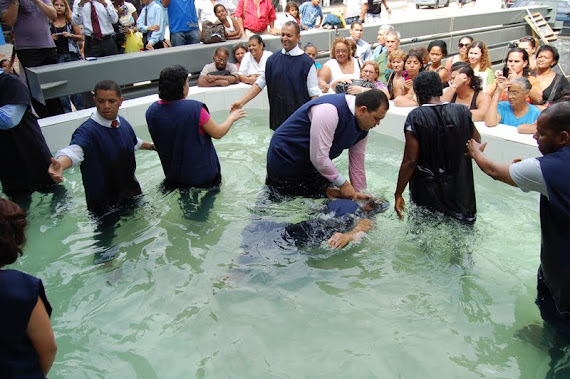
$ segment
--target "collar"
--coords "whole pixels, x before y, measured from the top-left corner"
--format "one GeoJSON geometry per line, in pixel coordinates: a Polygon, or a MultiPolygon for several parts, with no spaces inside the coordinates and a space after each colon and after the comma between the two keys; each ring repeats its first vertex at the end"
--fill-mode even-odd
{"type": "Polygon", "coordinates": [[[299,56],[305,53],[304,52],[299,46],[296,46],[288,52],[283,48],[281,49],[282,54],[286,55],[295,56],[299,56]]]}
{"type": "Polygon", "coordinates": [[[345,99],[349,108],[350,112],[354,115],[355,115],[355,96],[353,95],[347,95],[349,94],[345,95],[345,99]]]}
{"type": "MultiPolygon", "coordinates": [[[[101,125],[108,128],[111,128],[111,124],[114,120],[108,120],[104,118],[96,111],[91,115],[91,119],[101,125]]],[[[120,127],[121,123],[120,118],[118,115],[116,119],[117,123],[117,127],[120,127]]]]}

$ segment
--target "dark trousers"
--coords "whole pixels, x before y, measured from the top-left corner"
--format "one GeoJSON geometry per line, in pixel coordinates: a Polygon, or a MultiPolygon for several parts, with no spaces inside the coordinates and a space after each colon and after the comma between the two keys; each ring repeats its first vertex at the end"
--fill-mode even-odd
{"type": "Polygon", "coordinates": [[[114,55],[117,55],[118,53],[117,47],[114,38],[110,35],[106,35],[100,40],[95,39],[90,36],[85,36],[85,49],[84,51],[85,57],[102,57],[114,55]]]}
{"type": "MultiPolygon", "coordinates": [[[[15,50],[21,64],[26,68],[31,68],[51,64],[58,64],[58,57],[56,47],[52,48],[30,49],[15,50]]],[[[45,105],[41,103],[32,97],[32,105],[38,116],[41,118],[58,115],[64,113],[59,99],[47,99],[45,105]]],[[[29,80],[28,82],[28,88],[29,86],[29,80]]]]}
{"type": "MultiPolygon", "coordinates": [[[[147,50],[146,47],[148,43],[148,33],[144,33],[143,36],[143,44],[145,48],[145,50],[147,50]]],[[[163,41],[159,41],[152,47],[156,50],[157,49],[163,48],[164,46],[163,41]]]]}
{"type": "Polygon", "coordinates": [[[565,312],[563,313],[558,310],[555,303],[555,300],[549,288],[544,281],[541,267],[539,267],[537,278],[537,296],[536,303],[539,308],[543,320],[549,323],[559,334],[567,339],[570,339],[570,314],[565,312]]]}

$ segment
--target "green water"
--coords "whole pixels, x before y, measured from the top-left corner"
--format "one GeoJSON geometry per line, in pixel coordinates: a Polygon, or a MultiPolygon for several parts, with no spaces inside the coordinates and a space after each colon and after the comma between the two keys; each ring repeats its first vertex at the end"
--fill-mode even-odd
{"type": "MultiPolygon", "coordinates": [[[[121,220],[115,232],[119,249],[116,259],[104,265],[93,265],[97,230],[87,214],[79,169],[66,172],[67,198],[54,202],[51,195],[33,194],[30,216],[29,241],[24,256],[12,267],[42,278],[53,308],[52,320],[59,350],[49,378],[75,378],[92,377],[133,378],[240,377],[244,378],[353,377],[544,377],[551,361],[547,350],[518,337],[517,332],[528,325],[542,325],[534,300],[540,241],[537,196],[494,182],[476,169],[478,219],[473,231],[446,224],[417,225],[399,221],[392,209],[378,216],[376,226],[364,240],[339,252],[322,247],[304,251],[271,242],[272,234],[253,237],[270,240],[263,247],[241,232],[256,219],[284,222],[303,220],[315,201],[303,199],[257,207],[265,175],[265,154],[270,138],[266,112],[249,110],[249,118],[238,122],[223,140],[215,142],[222,166],[223,186],[214,196],[159,192],[158,187],[164,176],[155,152],[137,151],[137,176],[143,188],[145,202],[129,217],[121,220]],[[254,253],[255,259],[243,262],[244,248],[254,253]]],[[[369,191],[392,200],[404,143],[373,132],[367,151],[369,191]]],[[[347,172],[347,157],[337,159],[342,172],[347,172]]],[[[145,127],[136,130],[140,137],[149,138],[145,127]]],[[[226,115],[214,114],[219,122],[226,115]]]]}

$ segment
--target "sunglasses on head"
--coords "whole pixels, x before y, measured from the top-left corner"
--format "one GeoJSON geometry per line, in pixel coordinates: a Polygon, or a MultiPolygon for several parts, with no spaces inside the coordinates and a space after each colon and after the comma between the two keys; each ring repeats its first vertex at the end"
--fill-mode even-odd
{"type": "Polygon", "coordinates": [[[468,47],[470,46],[470,43],[466,43],[466,44],[463,43],[459,43],[458,46],[459,48],[468,47]]]}

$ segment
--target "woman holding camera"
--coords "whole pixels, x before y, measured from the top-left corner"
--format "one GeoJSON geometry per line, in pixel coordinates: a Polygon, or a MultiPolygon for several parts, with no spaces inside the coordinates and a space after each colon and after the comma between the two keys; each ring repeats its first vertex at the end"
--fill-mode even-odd
{"type": "MultiPolygon", "coordinates": [[[[527,78],[530,83],[531,87],[528,93],[527,101],[542,102],[542,88],[536,78],[530,75],[529,64],[529,57],[527,51],[518,47],[514,47],[508,51],[503,69],[495,72],[496,79],[494,83],[487,87],[487,93],[492,96],[495,94],[498,83],[506,80],[509,82],[518,77],[522,77],[527,78]]],[[[508,86],[499,94],[499,101],[508,101],[509,97],[507,91],[508,86]]]]}
{"type": "Polygon", "coordinates": [[[352,56],[352,50],[350,42],[345,37],[338,37],[333,41],[331,51],[331,59],[326,62],[321,69],[318,75],[318,81],[320,89],[323,93],[327,93],[331,89],[334,91],[338,83],[351,83],[353,79],[358,79],[360,75],[358,60],[352,56]]]}
{"type": "Polygon", "coordinates": [[[365,92],[371,89],[378,89],[384,92],[389,100],[390,98],[389,93],[386,85],[381,82],[377,80],[379,76],[379,66],[377,62],[372,60],[364,62],[362,67],[360,76],[360,80],[354,80],[348,87],[346,91],[347,93],[355,95],[359,93],[365,92]]]}

